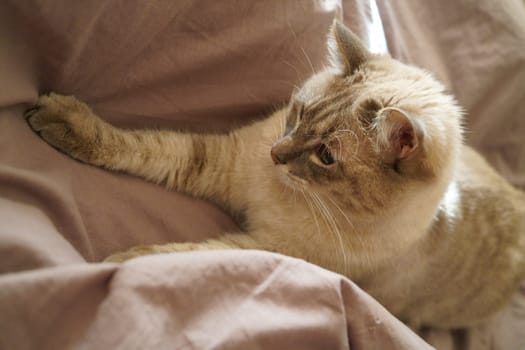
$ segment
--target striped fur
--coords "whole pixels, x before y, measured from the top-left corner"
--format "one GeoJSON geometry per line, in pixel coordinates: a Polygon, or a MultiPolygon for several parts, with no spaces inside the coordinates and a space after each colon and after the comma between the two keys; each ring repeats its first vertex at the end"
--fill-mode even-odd
{"type": "MultiPolygon", "coordinates": [[[[136,248],[110,256],[110,261],[122,261],[139,255],[201,249],[251,248],[268,250],[301,258],[352,278],[398,316],[413,325],[463,327],[487,318],[505,303],[525,275],[525,197],[501,178],[473,151],[462,144],[461,112],[454,100],[430,74],[387,57],[365,53],[333,60],[344,66],[332,66],[311,77],[292,97],[289,105],[265,119],[225,135],[202,135],[163,130],[123,130],[110,125],[98,117],[84,104],[74,98],[52,94],[40,98],[38,107],[27,112],[28,122],[47,142],[76,159],[111,170],[122,171],[188,194],[213,201],[244,221],[240,223],[244,231],[228,233],[217,239],[198,243],[177,243],[136,248]],[[392,111],[403,114],[394,118],[392,111]]],[[[345,30],[339,30],[333,55],[345,55],[348,49],[362,49],[362,45],[346,44],[345,30]]]]}

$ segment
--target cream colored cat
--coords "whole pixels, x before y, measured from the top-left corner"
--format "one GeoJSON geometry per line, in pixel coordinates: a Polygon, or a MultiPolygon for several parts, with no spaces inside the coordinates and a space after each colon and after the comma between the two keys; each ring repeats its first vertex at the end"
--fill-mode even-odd
{"type": "Polygon", "coordinates": [[[262,249],[298,257],[350,277],[401,319],[415,326],[464,327],[487,318],[504,304],[525,276],[525,196],[497,175],[477,153],[462,143],[461,112],[453,98],[446,94],[442,85],[425,72],[387,57],[371,54],[347,28],[336,22],[330,32],[332,65],[310,78],[292,97],[289,106],[263,120],[225,135],[198,135],[171,131],[118,129],[98,118],[86,105],[74,98],[53,94],[40,97],[38,105],[26,113],[30,125],[47,142],[74,158],[86,163],[139,176],[172,189],[213,201],[244,221],[239,222],[243,232],[231,232],[201,243],[178,243],[139,247],[110,256],[108,261],[121,261],[141,255],[203,249],[262,249]]]}

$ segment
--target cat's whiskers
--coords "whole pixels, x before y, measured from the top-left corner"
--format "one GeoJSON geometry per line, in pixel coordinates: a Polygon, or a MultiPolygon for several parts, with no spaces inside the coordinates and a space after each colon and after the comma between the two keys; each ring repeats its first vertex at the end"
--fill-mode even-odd
{"type": "Polygon", "coordinates": [[[357,154],[359,146],[360,141],[357,135],[354,130],[348,129],[340,129],[342,130],[337,130],[335,134],[334,135],[335,138],[341,137],[338,134],[346,133],[351,135],[354,139],[355,140],[354,147],[352,147],[353,151],[352,158],[357,154]]]}
{"type": "MultiPolygon", "coordinates": [[[[312,209],[314,213],[317,211],[321,217],[327,228],[330,233],[329,238],[332,242],[332,243],[337,245],[337,241],[336,243],[334,239],[335,238],[333,234],[331,234],[332,229],[326,216],[327,215],[324,211],[322,207],[312,193],[308,192],[305,192],[310,198],[313,207],[312,209]]],[[[321,233],[320,228],[318,223],[316,221],[316,225],[318,226],[318,237],[321,237],[321,233]]]]}
{"type": "Polygon", "coordinates": [[[339,244],[341,254],[343,258],[343,262],[344,266],[343,272],[346,274],[348,273],[347,268],[348,264],[348,260],[347,258],[344,244],[340,228],[334,214],[333,213],[323,200],[320,198],[319,194],[316,194],[316,198],[317,197],[319,201],[325,209],[331,219],[331,221],[333,228],[332,232],[335,234],[339,244]]]}
{"type": "Polygon", "coordinates": [[[337,151],[336,156],[337,159],[341,159],[343,156],[343,144],[340,138],[340,136],[336,135],[334,135],[335,140],[338,142],[338,147],[337,151]]]}
{"type": "Polygon", "coordinates": [[[314,68],[311,60],[302,46],[299,46],[309,65],[311,69],[312,74],[315,74],[315,70],[314,68]]]}
{"type": "Polygon", "coordinates": [[[312,213],[317,230],[317,234],[320,235],[320,226],[317,218],[316,211],[312,203],[308,198],[307,196],[307,192],[304,191],[304,189],[300,189],[301,192],[309,209],[312,213]]]}
{"type": "Polygon", "coordinates": [[[275,80],[275,82],[282,83],[283,83],[294,88],[294,91],[298,91],[300,88],[299,86],[289,81],[282,79],[277,79],[279,80],[275,80]]]}
{"type": "MultiPolygon", "coordinates": [[[[319,213],[324,222],[327,226],[330,232],[331,230],[332,232],[331,224],[330,226],[330,221],[327,217],[327,213],[326,213],[316,197],[312,193],[308,192],[308,194],[312,201],[316,209],[319,213]]],[[[334,243],[334,235],[330,234],[330,238],[334,243]]]]}
{"type": "MultiPolygon", "coordinates": [[[[356,231],[355,226],[351,220],[349,218],[344,211],[336,202],[336,201],[332,199],[329,195],[326,194],[324,195],[341,214],[344,217],[347,222],[351,227],[352,231],[352,238],[354,238],[355,237],[361,246],[362,247],[366,247],[366,245],[359,233],[359,232],[356,231]]],[[[366,259],[368,259],[368,256],[365,256],[366,259]]]]}
{"type": "Polygon", "coordinates": [[[316,192],[312,191],[310,194],[314,200],[315,204],[316,202],[322,216],[325,220],[326,223],[332,234],[332,238],[335,235],[338,240],[341,256],[342,254],[344,268],[343,272],[347,275],[347,270],[348,262],[346,254],[344,247],[343,239],[336,219],[332,212],[326,204],[320,197],[316,192]]]}
{"type": "Polygon", "coordinates": [[[283,64],[284,63],[293,69],[297,75],[298,76],[300,76],[299,70],[297,69],[298,68],[286,60],[283,60],[283,64]]]}
{"type": "Polygon", "coordinates": [[[297,201],[297,194],[300,190],[301,191],[303,190],[295,186],[291,187],[290,188],[291,192],[292,190],[294,205],[296,205],[297,201]]]}
{"type": "Polygon", "coordinates": [[[299,189],[295,187],[293,187],[291,188],[293,195],[294,206],[298,205],[297,204],[297,194],[300,190],[301,191],[303,190],[299,188],[299,189]]]}
{"type": "Polygon", "coordinates": [[[330,196],[326,195],[324,195],[332,204],[341,214],[354,231],[355,231],[355,227],[354,225],[343,210],[341,208],[330,196]]]}
{"type": "Polygon", "coordinates": [[[299,43],[300,42],[298,37],[292,25],[288,22],[288,26],[294,38],[306,59],[311,69],[312,74],[315,74],[315,70],[314,68],[311,60],[304,49],[299,43]]]}

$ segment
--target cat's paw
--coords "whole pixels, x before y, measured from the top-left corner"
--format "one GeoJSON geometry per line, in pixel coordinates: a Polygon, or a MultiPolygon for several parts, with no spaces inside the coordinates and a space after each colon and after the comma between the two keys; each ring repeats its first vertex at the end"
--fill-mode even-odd
{"type": "Polygon", "coordinates": [[[28,123],[33,130],[39,134],[41,138],[54,147],[67,154],[81,161],[90,162],[92,157],[97,138],[98,127],[103,124],[102,120],[95,116],[87,105],[71,96],[67,96],[51,93],[52,94],[40,96],[36,105],[26,111],[24,115],[28,123]]]}

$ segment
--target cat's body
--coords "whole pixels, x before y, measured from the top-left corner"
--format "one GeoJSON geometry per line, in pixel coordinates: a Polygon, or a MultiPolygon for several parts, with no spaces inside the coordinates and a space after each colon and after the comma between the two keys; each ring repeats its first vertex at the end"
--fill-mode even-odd
{"type": "Polygon", "coordinates": [[[244,221],[239,222],[243,232],[233,232],[203,243],[177,243],[136,248],[109,258],[115,261],[147,254],[198,249],[263,249],[298,257],[348,276],[374,296],[398,317],[415,326],[463,327],[485,319],[503,305],[525,276],[525,196],[500,177],[472,150],[462,144],[460,111],[438,83],[426,73],[388,58],[370,55],[351,33],[336,23],[333,30],[335,65],[311,78],[292,98],[290,105],[266,119],[224,135],[193,135],[169,131],[125,130],[115,128],[98,118],[79,100],[54,94],[40,98],[38,107],[28,112],[29,123],[49,143],[77,159],[109,169],[123,171],[189,194],[213,201],[244,221]]]}
{"type": "Polygon", "coordinates": [[[360,285],[386,304],[394,314],[403,315],[409,320],[426,323],[431,319],[434,324],[444,327],[460,327],[471,324],[473,320],[482,320],[490,313],[502,307],[524,278],[524,261],[525,196],[509,185],[473,150],[467,146],[462,146],[455,176],[440,206],[435,219],[425,238],[388,264],[361,281],[360,285]],[[403,298],[403,289],[409,297],[403,298]]]}

